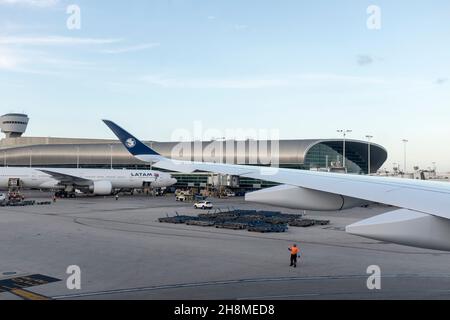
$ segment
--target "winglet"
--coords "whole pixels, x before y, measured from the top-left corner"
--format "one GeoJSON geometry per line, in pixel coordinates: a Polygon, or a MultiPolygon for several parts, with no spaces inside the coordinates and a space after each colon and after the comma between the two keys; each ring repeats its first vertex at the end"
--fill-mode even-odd
{"type": "Polygon", "coordinates": [[[159,153],[158,153],[143,143],[138,139],[115,123],[109,120],[102,120],[113,132],[132,155],[142,160],[147,161],[152,160],[156,161],[162,158],[159,153]]]}

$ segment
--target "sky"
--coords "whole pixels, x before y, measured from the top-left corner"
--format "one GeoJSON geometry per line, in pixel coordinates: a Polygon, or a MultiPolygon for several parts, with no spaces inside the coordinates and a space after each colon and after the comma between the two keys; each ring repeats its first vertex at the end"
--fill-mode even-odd
{"type": "Polygon", "coordinates": [[[0,0],[0,113],[25,112],[31,117],[27,136],[113,138],[112,133],[99,121],[106,118],[116,121],[143,139],[161,141],[172,141],[182,132],[193,133],[195,128],[202,127],[201,139],[214,137],[241,138],[234,133],[242,129],[276,132],[281,139],[338,138],[337,129],[350,129],[349,138],[364,140],[366,135],[374,135],[373,142],[383,145],[390,152],[385,168],[391,168],[393,163],[403,164],[403,139],[407,139],[407,168],[417,165],[425,169],[435,162],[440,171],[450,171],[450,2],[446,0],[417,1],[389,0],[325,0],[303,1],[245,0],[143,0],[123,1],[89,0],[0,0]]]}

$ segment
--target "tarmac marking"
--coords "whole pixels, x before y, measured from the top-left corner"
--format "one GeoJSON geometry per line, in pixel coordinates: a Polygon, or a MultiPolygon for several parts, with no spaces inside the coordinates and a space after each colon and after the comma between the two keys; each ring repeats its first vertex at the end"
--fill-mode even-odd
{"type": "Polygon", "coordinates": [[[16,277],[7,279],[0,280],[0,292],[9,292],[26,300],[50,300],[50,298],[29,291],[24,289],[39,286],[60,281],[62,280],[58,279],[39,274],[35,274],[33,275],[16,277]]]}
{"type": "MultiPolygon", "coordinates": [[[[89,292],[74,294],[55,296],[51,297],[56,300],[65,299],[83,298],[97,296],[132,293],[147,292],[156,292],[162,290],[166,290],[188,288],[193,288],[217,286],[223,286],[237,284],[260,283],[273,282],[271,283],[282,282],[302,281],[311,282],[322,281],[353,280],[366,279],[368,275],[336,275],[334,276],[322,276],[300,277],[287,277],[265,278],[243,279],[216,281],[189,283],[166,285],[117,289],[101,291],[89,292]]],[[[390,275],[384,275],[382,279],[405,279],[428,278],[450,278],[450,274],[439,275],[403,274],[392,274],[390,275]]]]}
{"type": "Polygon", "coordinates": [[[47,300],[51,300],[51,298],[35,293],[22,289],[14,289],[9,292],[25,300],[42,301],[47,300]]]}

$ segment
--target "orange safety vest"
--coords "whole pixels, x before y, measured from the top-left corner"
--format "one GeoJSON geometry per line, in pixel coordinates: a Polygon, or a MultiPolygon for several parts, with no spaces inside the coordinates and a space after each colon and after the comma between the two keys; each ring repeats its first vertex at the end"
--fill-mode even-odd
{"type": "Polygon", "coordinates": [[[296,255],[300,252],[299,251],[298,247],[292,247],[290,248],[291,254],[292,255],[296,255]]]}

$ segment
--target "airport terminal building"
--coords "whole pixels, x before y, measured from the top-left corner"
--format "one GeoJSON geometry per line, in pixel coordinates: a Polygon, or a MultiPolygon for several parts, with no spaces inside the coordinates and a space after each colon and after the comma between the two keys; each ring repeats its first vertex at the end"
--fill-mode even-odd
{"type": "MultiPolygon", "coordinates": [[[[1,131],[7,136],[0,141],[0,165],[5,166],[93,168],[119,168],[148,169],[149,165],[132,157],[124,147],[117,140],[64,138],[36,137],[22,137],[29,120],[27,115],[21,114],[7,114],[0,118],[1,131]]],[[[308,170],[338,171],[343,165],[344,142],[342,139],[310,139],[306,140],[277,140],[278,167],[308,170]]],[[[182,160],[191,160],[206,159],[205,153],[211,152],[211,144],[224,150],[223,161],[240,164],[263,165],[259,160],[255,163],[252,159],[264,159],[268,151],[261,148],[254,148],[255,140],[245,141],[206,141],[198,143],[190,149],[188,158],[182,156],[182,160]],[[227,154],[231,149],[233,154],[227,154]]],[[[371,143],[369,152],[369,142],[354,140],[345,140],[345,166],[348,173],[368,174],[370,164],[370,172],[374,173],[379,170],[387,158],[387,150],[379,145],[371,143]]],[[[247,189],[257,189],[273,185],[274,184],[244,178],[230,177],[220,177],[207,173],[179,174],[174,174],[178,181],[178,187],[204,187],[217,184],[232,188],[247,189]]],[[[158,142],[148,141],[148,145],[164,156],[172,158],[174,149],[181,144],[177,142],[158,142]]],[[[271,141],[267,141],[268,149],[274,148],[271,141]]]]}

